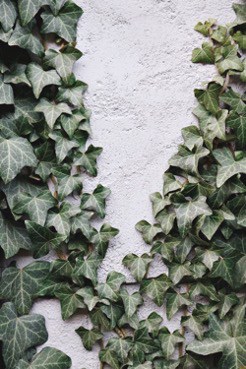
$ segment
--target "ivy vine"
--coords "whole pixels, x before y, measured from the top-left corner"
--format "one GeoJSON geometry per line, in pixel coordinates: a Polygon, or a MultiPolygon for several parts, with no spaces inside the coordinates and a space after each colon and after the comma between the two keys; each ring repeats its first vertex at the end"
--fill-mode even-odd
{"type": "Polygon", "coordinates": [[[83,10],[71,1],[55,0],[37,1],[25,0],[0,0],[0,46],[1,50],[0,69],[0,174],[1,180],[0,241],[4,262],[0,285],[0,339],[2,343],[3,369],[69,369],[72,361],[66,354],[52,347],[45,347],[36,354],[36,347],[46,342],[47,336],[44,317],[29,312],[36,298],[55,298],[60,300],[62,317],[64,321],[76,313],[90,316],[91,327],[80,326],[76,331],[87,351],[99,343],[101,367],[143,369],[240,369],[246,366],[245,289],[246,211],[246,100],[244,92],[246,61],[244,54],[246,47],[246,5],[233,5],[236,15],[235,23],[225,26],[218,25],[212,18],[194,28],[208,39],[192,52],[193,63],[214,64],[219,72],[204,88],[194,90],[199,105],[193,111],[199,122],[182,130],[183,142],[169,162],[170,166],[164,175],[163,192],[151,194],[155,224],[142,220],[135,226],[151,249],[143,255],[127,254],[122,263],[131,273],[135,282],[129,282],[123,274],[113,271],[109,273],[105,282],[98,281],[98,270],[106,255],[109,242],[119,231],[106,223],[99,229],[94,228],[94,218],[105,218],[105,202],[111,190],[99,184],[91,194],[83,192],[83,182],[86,175],[97,176],[97,159],[103,149],[87,143],[90,136],[89,113],[83,103],[83,94],[87,86],[72,74],[73,65],[82,55],[76,47],[76,27],[83,10]],[[145,320],[140,320],[138,310],[148,298],[164,311],[163,317],[153,310],[145,320]],[[38,259],[21,269],[16,266],[16,257],[27,253],[38,259]],[[170,331],[166,326],[167,320],[180,317],[180,330],[170,331]],[[158,260],[169,270],[159,275],[150,274],[158,260]],[[43,257],[48,254],[52,261],[44,261],[43,257]]]}

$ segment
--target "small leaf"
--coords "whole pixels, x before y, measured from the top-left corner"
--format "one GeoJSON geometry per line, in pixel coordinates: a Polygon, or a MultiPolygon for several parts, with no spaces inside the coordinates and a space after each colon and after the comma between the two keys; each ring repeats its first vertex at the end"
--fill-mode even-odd
{"type": "Polygon", "coordinates": [[[106,199],[109,195],[111,191],[108,188],[101,185],[98,185],[92,194],[84,194],[82,198],[81,203],[82,209],[91,210],[96,212],[101,218],[105,218],[105,201],[106,199]]]}
{"type": "Polygon", "coordinates": [[[195,48],[192,53],[192,62],[195,63],[213,64],[214,62],[214,54],[213,45],[209,43],[203,43],[202,46],[202,48],[195,48]]]}
{"type": "Polygon", "coordinates": [[[162,306],[164,302],[164,299],[166,292],[172,284],[170,279],[164,274],[154,278],[148,279],[143,280],[141,284],[140,292],[145,294],[151,299],[159,306],[162,306]]]}
{"type": "MultiPolygon", "coordinates": [[[[27,67],[26,73],[29,80],[32,86],[33,90],[34,96],[38,99],[44,87],[50,85],[60,85],[60,78],[58,74],[54,70],[48,71],[44,71],[41,66],[36,63],[29,63],[27,67]]],[[[42,106],[44,102],[45,101],[42,101],[42,106]]]]}
{"type": "Polygon", "coordinates": [[[124,257],[124,258],[122,262],[124,266],[126,266],[130,271],[133,276],[136,280],[137,282],[141,282],[144,277],[146,274],[148,266],[152,260],[152,259],[148,254],[144,254],[140,256],[138,256],[134,254],[129,254],[124,257]]]}
{"type": "Polygon", "coordinates": [[[102,333],[98,330],[94,328],[94,329],[89,330],[83,327],[78,327],[80,328],[76,329],[76,333],[81,337],[84,347],[88,350],[91,351],[95,343],[99,340],[103,338],[103,337],[102,333]]]}
{"type": "Polygon", "coordinates": [[[152,225],[146,221],[145,220],[141,220],[143,221],[138,222],[135,227],[141,233],[143,238],[146,243],[151,244],[156,235],[162,232],[162,230],[159,224],[156,224],[152,225]]]}

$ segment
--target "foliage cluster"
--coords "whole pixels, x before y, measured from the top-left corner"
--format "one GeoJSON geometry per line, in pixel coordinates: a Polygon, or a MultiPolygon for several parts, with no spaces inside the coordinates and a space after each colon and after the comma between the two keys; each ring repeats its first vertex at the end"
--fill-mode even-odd
{"type": "Polygon", "coordinates": [[[99,342],[101,367],[106,364],[115,369],[125,368],[140,369],[238,369],[246,366],[245,292],[246,232],[246,98],[243,90],[246,79],[246,5],[234,5],[237,20],[228,26],[219,26],[212,18],[194,28],[206,37],[207,41],[193,51],[192,59],[193,63],[214,64],[219,72],[204,88],[194,90],[199,105],[193,111],[199,122],[182,130],[183,142],[169,162],[170,166],[164,175],[163,192],[151,194],[155,223],[141,221],[135,226],[151,249],[143,255],[127,254],[122,262],[136,281],[130,286],[123,274],[112,270],[104,283],[98,282],[98,270],[106,254],[110,239],[119,231],[106,223],[96,230],[93,221],[96,217],[103,219],[105,215],[105,202],[110,190],[99,184],[92,193],[83,193],[83,181],[86,174],[97,176],[97,159],[102,149],[86,143],[90,135],[89,114],[82,101],[86,86],[82,81],[78,81],[72,72],[74,62],[81,57],[81,52],[75,47],[77,22],[82,13],[81,9],[71,1],[53,0],[42,1],[21,0],[15,1],[1,0],[0,7],[1,70],[0,85],[1,118],[0,123],[0,166],[1,188],[0,243],[6,261],[0,284],[0,296],[2,303],[0,314],[0,336],[5,369],[69,369],[72,361],[67,355],[52,347],[46,347],[36,354],[36,347],[48,340],[44,317],[30,312],[34,299],[44,297],[59,299],[64,321],[76,313],[89,315],[91,327],[80,326],[77,331],[85,348],[90,351],[99,342]],[[161,316],[154,311],[144,320],[140,320],[138,310],[149,298],[166,313],[166,319],[170,320],[181,315],[181,329],[170,332],[161,316]],[[36,260],[20,270],[13,260],[24,252],[31,254],[36,260]],[[151,273],[159,259],[169,271],[153,277],[151,273]],[[41,259],[52,252],[57,255],[50,263],[41,259]]]}

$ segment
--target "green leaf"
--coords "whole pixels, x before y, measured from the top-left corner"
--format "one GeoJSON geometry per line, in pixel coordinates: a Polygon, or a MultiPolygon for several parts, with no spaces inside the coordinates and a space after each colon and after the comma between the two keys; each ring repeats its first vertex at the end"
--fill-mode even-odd
{"type": "Polygon", "coordinates": [[[31,221],[25,221],[26,227],[30,237],[33,243],[33,248],[34,256],[37,258],[45,255],[49,253],[50,249],[57,249],[66,238],[66,236],[58,233],[55,233],[51,231],[46,227],[44,227],[35,222],[31,221]]]}
{"type": "Polygon", "coordinates": [[[72,288],[65,286],[56,292],[55,291],[55,296],[60,300],[61,306],[62,320],[66,320],[76,312],[78,308],[84,308],[85,306],[83,302],[83,298],[75,291],[72,288]]]}
{"type": "Polygon", "coordinates": [[[105,256],[108,247],[109,241],[119,233],[119,229],[112,227],[110,224],[107,223],[103,224],[99,231],[96,231],[90,239],[90,240],[96,247],[98,253],[103,257],[105,256]]]}
{"type": "Polygon", "coordinates": [[[115,352],[118,357],[118,358],[121,363],[125,363],[127,360],[128,355],[132,345],[131,346],[131,342],[127,339],[121,338],[110,338],[110,339],[107,344],[107,347],[113,351],[114,352],[115,352]]]}
{"type": "Polygon", "coordinates": [[[137,309],[139,305],[141,305],[143,302],[141,295],[140,296],[139,292],[134,292],[133,294],[129,294],[125,288],[121,290],[120,294],[124,305],[126,316],[129,318],[133,316],[137,309]]]}
{"type": "Polygon", "coordinates": [[[169,161],[169,165],[176,167],[178,167],[185,171],[189,174],[194,175],[199,175],[198,172],[198,168],[199,160],[205,157],[209,154],[209,150],[203,147],[197,147],[192,151],[187,148],[183,145],[180,145],[178,154],[173,155],[169,161]]]}
{"type": "Polygon", "coordinates": [[[246,145],[246,117],[243,115],[239,115],[236,113],[232,112],[227,119],[226,124],[230,127],[236,132],[236,138],[239,143],[241,148],[244,148],[246,145]]]}
{"type": "Polygon", "coordinates": [[[143,280],[141,284],[140,292],[145,294],[151,299],[159,306],[162,306],[164,302],[164,298],[167,290],[168,290],[172,283],[170,279],[164,274],[154,278],[148,279],[143,280]]]}
{"type": "Polygon", "coordinates": [[[203,43],[201,48],[195,48],[192,53],[192,62],[195,63],[213,64],[214,62],[214,52],[213,45],[210,43],[203,43]]]}
{"type": "Polygon", "coordinates": [[[145,220],[141,220],[143,221],[138,222],[135,227],[142,235],[143,238],[146,243],[151,244],[156,235],[162,232],[162,230],[159,224],[156,224],[152,225],[146,221],[145,220]]]}
{"type": "Polygon", "coordinates": [[[16,367],[16,369],[68,369],[71,367],[72,363],[70,357],[69,357],[65,354],[59,350],[52,347],[45,347],[38,353],[33,357],[31,363],[29,363],[21,359],[16,367]]]}
{"type": "Polygon", "coordinates": [[[7,259],[13,256],[21,249],[31,250],[32,246],[32,244],[27,232],[25,228],[23,228],[16,226],[11,222],[7,220],[4,219],[0,213],[0,244],[2,249],[4,250],[5,256],[7,259]]]}
{"type": "Polygon", "coordinates": [[[193,315],[191,315],[186,317],[184,316],[183,315],[182,320],[181,322],[183,327],[189,328],[196,336],[198,339],[202,339],[202,338],[204,327],[201,322],[201,319],[198,319],[200,318],[193,315]]]}
{"type": "Polygon", "coordinates": [[[194,28],[196,31],[204,35],[204,36],[208,36],[210,32],[211,28],[216,22],[216,20],[214,19],[208,19],[210,20],[203,22],[205,23],[199,22],[198,22],[196,26],[194,28]]]}
{"type": "Polygon", "coordinates": [[[227,45],[229,46],[222,46],[221,48],[217,48],[215,54],[216,65],[220,74],[222,74],[230,70],[237,71],[243,71],[244,67],[242,62],[240,58],[237,55],[238,51],[236,46],[232,45],[227,45]]]}
{"type": "Polygon", "coordinates": [[[117,301],[119,297],[118,294],[119,289],[121,285],[121,284],[125,282],[125,277],[123,274],[115,272],[110,272],[107,277],[106,282],[107,283],[100,283],[96,288],[98,292],[100,299],[104,299],[105,298],[112,301],[117,301]]]}
{"type": "Polygon", "coordinates": [[[43,316],[35,314],[26,315],[19,317],[17,315],[14,306],[11,302],[4,303],[0,311],[0,338],[3,342],[3,358],[7,369],[15,368],[19,361],[23,356],[26,350],[34,346],[42,344],[46,341],[48,337],[47,332],[45,328],[45,321],[43,316]]]}
{"type": "Polygon", "coordinates": [[[58,13],[54,15],[51,10],[45,10],[41,15],[43,20],[43,24],[40,32],[47,33],[55,33],[59,36],[64,39],[68,42],[73,42],[76,38],[76,27],[78,20],[82,14],[82,9],[73,2],[67,1],[64,6],[60,9],[58,13]]]}
{"type": "Polygon", "coordinates": [[[6,0],[2,0],[0,4],[0,23],[4,31],[7,32],[12,28],[15,22],[17,14],[15,5],[13,2],[6,0]]]}
{"type": "Polygon", "coordinates": [[[58,93],[57,96],[58,101],[65,101],[75,106],[83,106],[83,94],[87,87],[87,86],[84,82],[75,80],[70,86],[70,84],[64,87],[59,87],[58,93]]]}
{"type": "Polygon", "coordinates": [[[66,80],[67,82],[68,77],[71,75],[73,68],[74,63],[79,59],[82,55],[81,51],[77,49],[70,45],[67,45],[59,51],[54,50],[52,49],[48,49],[45,53],[44,63],[44,67],[50,67],[55,68],[60,77],[66,80]]]}
{"type": "Polygon", "coordinates": [[[5,73],[4,76],[4,82],[7,83],[18,84],[23,83],[29,86],[32,86],[27,78],[25,71],[26,71],[26,65],[22,64],[15,64],[11,69],[11,70],[5,73]]]}
{"type": "Polygon", "coordinates": [[[233,319],[228,322],[223,323],[217,319],[215,315],[211,315],[210,320],[209,330],[206,338],[201,341],[194,341],[188,345],[187,349],[200,355],[208,355],[216,353],[222,353],[222,357],[219,362],[220,367],[224,369],[237,369],[246,365],[246,351],[245,347],[246,333],[245,318],[244,320],[245,308],[242,306],[237,309],[233,319]]]}
{"type": "Polygon", "coordinates": [[[43,226],[46,220],[48,210],[54,206],[55,206],[56,202],[55,198],[52,195],[48,189],[40,194],[34,196],[24,192],[18,195],[13,210],[14,214],[27,214],[29,217],[29,219],[43,226]]]}
{"type": "Polygon", "coordinates": [[[189,306],[192,304],[188,298],[187,294],[182,294],[175,292],[169,292],[171,293],[167,293],[166,298],[167,300],[166,305],[166,309],[167,317],[170,321],[172,318],[178,311],[182,306],[189,306]]]}
{"type": "Polygon", "coordinates": [[[116,354],[115,352],[110,350],[111,349],[104,349],[100,351],[99,358],[102,362],[109,364],[113,369],[120,369],[120,365],[116,354]]]}
{"type": "Polygon", "coordinates": [[[243,114],[246,113],[246,105],[242,99],[242,97],[241,95],[230,88],[220,96],[220,100],[231,107],[235,112],[239,114],[243,114]]]}
{"type": "Polygon", "coordinates": [[[211,209],[209,207],[206,202],[206,198],[204,196],[200,196],[197,200],[186,200],[185,196],[180,195],[175,201],[176,201],[174,205],[177,219],[178,226],[181,237],[183,237],[187,234],[190,229],[192,225],[192,223],[198,216],[203,215],[211,215],[212,213],[211,209]]]}
{"type": "Polygon", "coordinates": [[[97,159],[100,154],[101,154],[102,150],[103,149],[99,147],[95,147],[91,144],[85,152],[79,150],[78,155],[74,162],[74,165],[79,166],[85,169],[90,175],[95,176],[97,175],[97,159]]]}
{"type": "Polygon", "coordinates": [[[213,154],[218,163],[219,163],[216,181],[217,187],[221,187],[228,179],[235,175],[239,173],[242,173],[246,174],[246,158],[243,158],[237,161],[234,158],[230,150],[229,149],[224,147],[225,148],[213,150],[213,154]]]}
{"type": "Polygon", "coordinates": [[[171,334],[167,328],[162,328],[160,334],[160,339],[162,351],[165,358],[170,359],[175,350],[175,346],[180,343],[184,342],[184,339],[177,330],[172,333],[171,334]]]}
{"type": "Polygon", "coordinates": [[[155,312],[152,312],[148,317],[147,319],[141,321],[139,326],[140,328],[145,327],[147,328],[149,333],[152,333],[155,337],[158,333],[159,329],[161,322],[162,324],[163,319],[160,315],[155,312]]]}
{"type": "Polygon", "coordinates": [[[47,0],[35,0],[35,2],[34,2],[31,0],[18,0],[18,8],[22,25],[25,26],[32,20],[42,6],[47,5],[49,5],[49,1],[47,0]]]}
{"type": "Polygon", "coordinates": [[[28,313],[32,305],[32,301],[36,294],[38,290],[47,276],[49,272],[49,268],[50,264],[44,261],[39,261],[31,263],[22,269],[20,269],[11,266],[5,269],[2,275],[0,286],[0,297],[3,299],[8,300],[13,302],[18,313],[23,315],[28,313]]]}
{"type": "Polygon", "coordinates": [[[59,164],[67,157],[70,151],[74,148],[79,146],[79,145],[76,141],[72,140],[69,140],[63,136],[63,134],[59,131],[54,131],[53,133],[49,134],[49,137],[56,142],[55,146],[55,150],[58,163],[59,164]]]}
{"type": "Polygon", "coordinates": [[[12,87],[8,84],[5,83],[2,76],[0,76],[0,105],[4,104],[9,105],[15,104],[14,103],[14,96],[12,87]]]}
{"type": "Polygon", "coordinates": [[[207,110],[213,114],[215,114],[220,110],[219,103],[219,96],[222,88],[219,84],[215,83],[209,83],[207,89],[205,90],[199,89],[195,89],[195,97],[198,99],[199,103],[203,105],[207,110]]]}
{"type": "Polygon", "coordinates": [[[49,212],[46,225],[49,227],[54,227],[58,233],[68,236],[70,232],[71,224],[71,220],[69,219],[80,213],[80,209],[75,207],[68,203],[63,203],[59,209],[53,209],[55,210],[49,212]]]}
{"type": "Polygon", "coordinates": [[[14,179],[24,166],[34,166],[37,164],[37,160],[35,156],[31,145],[26,138],[19,137],[15,137],[8,139],[0,138],[0,149],[2,153],[2,157],[0,161],[0,175],[4,182],[7,183],[14,179]]]}
{"type": "Polygon", "coordinates": [[[142,280],[145,276],[147,272],[148,267],[152,259],[148,254],[144,254],[140,256],[138,256],[134,254],[129,254],[124,257],[124,258],[122,262],[124,266],[126,266],[130,271],[133,276],[136,280],[137,282],[141,282],[142,280]]]}
{"type": "MultiPolygon", "coordinates": [[[[58,74],[57,74],[55,70],[45,71],[44,71],[42,67],[36,63],[31,63],[27,65],[26,73],[28,78],[32,86],[33,90],[34,96],[38,99],[44,87],[50,85],[60,85],[60,78],[58,74]]],[[[50,118],[54,113],[53,114],[49,112],[49,116],[50,118]]],[[[51,117],[48,122],[52,122],[52,120],[51,117]]],[[[42,107],[45,102],[43,100],[42,103],[42,107]]],[[[64,108],[64,106],[62,106],[62,111],[64,108]]],[[[69,110],[67,106],[67,111],[69,110]]],[[[50,123],[51,127],[53,125],[50,123]]]]}
{"type": "Polygon", "coordinates": [[[169,276],[175,286],[177,284],[186,276],[190,276],[192,274],[190,270],[190,263],[188,262],[183,263],[185,264],[177,264],[175,263],[170,265],[169,270],[169,276]]]}
{"type": "Polygon", "coordinates": [[[70,107],[65,103],[59,103],[57,104],[46,99],[47,98],[42,98],[36,106],[35,109],[36,112],[40,112],[44,114],[45,119],[50,129],[53,129],[54,125],[57,120],[61,115],[62,114],[66,114],[70,115],[72,113],[70,107]]]}
{"type": "Polygon", "coordinates": [[[103,338],[103,334],[97,329],[94,328],[94,329],[89,330],[81,326],[77,330],[76,328],[76,332],[81,338],[84,346],[87,350],[91,351],[95,343],[103,338]]]}
{"type": "Polygon", "coordinates": [[[97,281],[97,270],[102,260],[102,259],[99,255],[95,254],[92,253],[88,258],[79,263],[79,265],[77,265],[74,271],[74,275],[77,276],[81,276],[81,275],[90,280],[91,280],[94,285],[96,285],[97,281]]]}
{"type": "Polygon", "coordinates": [[[86,193],[83,196],[81,200],[81,205],[82,209],[91,210],[96,212],[100,217],[100,218],[104,218],[105,216],[105,201],[111,192],[108,188],[101,185],[98,185],[91,195],[86,193]]]}
{"type": "Polygon", "coordinates": [[[8,42],[9,46],[18,46],[40,56],[42,56],[44,52],[44,48],[38,37],[35,34],[34,30],[36,25],[35,21],[29,23],[26,27],[21,27],[21,26],[18,22],[8,42]]]}

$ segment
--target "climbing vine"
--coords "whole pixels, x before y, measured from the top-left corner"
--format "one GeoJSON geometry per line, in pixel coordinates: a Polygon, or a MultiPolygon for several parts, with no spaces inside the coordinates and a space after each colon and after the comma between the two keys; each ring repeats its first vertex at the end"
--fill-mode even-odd
{"type": "Polygon", "coordinates": [[[194,27],[208,39],[192,52],[193,63],[214,64],[218,73],[204,88],[194,90],[199,105],[193,111],[199,122],[182,130],[183,142],[169,162],[170,166],[164,175],[163,192],[151,194],[155,224],[141,221],[135,226],[151,249],[143,255],[127,254],[122,263],[130,272],[136,282],[131,282],[122,274],[111,270],[105,282],[98,281],[98,270],[106,254],[110,239],[119,231],[106,223],[96,230],[94,218],[105,218],[105,202],[111,190],[99,184],[92,193],[83,192],[83,183],[87,176],[97,176],[97,159],[103,149],[87,143],[90,137],[89,112],[82,103],[86,84],[77,80],[72,71],[73,65],[82,55],[76,47],[76,25],[83,11],[71,1],[53,0],[42,1],[20,0],[0,0],[0,46],[1,50],[0,69],[0,169],[1,185],[0,244],[4,257],[3,270],[0,285],[0,339],[2,343],[3,369],[69,369],[72,361],[66,354],[52,347],[45,347],[36,354],[36,347],[48,340],[44,317],[29,312],[36,298],[55,298],[60,300],[62,317],[65,321],[74,314],[89,315],[91,326],[80,326],[76,331],[87,351],[99,344],[101,367],[144,369],[211,369],[215,368],[240,369],[246,366],[245,292],[246,208],[246,100],[243,89],[246,81],[244,52],[246,48],[246,5],[234,5],[237,20],[228,26],[221,26],[211,19],[194,27]],[[162,313],[153,312],[144,320],[139,319],[139,310],[150,298],[162,313]],[[36,260],[23,268],[16,266],[16,256],[31,255],[36,260]],[[169,331],[166,321],[180,318],[180,329],[169,331]],[[161,262],[165,271],[157,275],[152,273],[161,262]],[[49,254],[49,262],[42,258],[49,254]]]}

